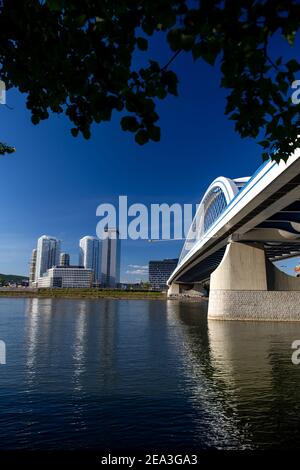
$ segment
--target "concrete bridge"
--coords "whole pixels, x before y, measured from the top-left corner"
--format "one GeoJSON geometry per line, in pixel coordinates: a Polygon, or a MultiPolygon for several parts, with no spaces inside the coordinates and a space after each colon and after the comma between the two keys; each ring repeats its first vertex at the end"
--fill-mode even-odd
{"type": "Polygon", "coordinates": [[[285,162],[269,161],[262,165],[253,176],[234,179],[219,177],[209,186],[200,203],[180,256],[178,265],[168,281],[170,298],[191,291],[201,290],[204,281],[210,281],[210,287],[208,317],[216,319],[300,320],[300,278],[282,273],[273,262],[300,255],[300,149],[285,162]]]}

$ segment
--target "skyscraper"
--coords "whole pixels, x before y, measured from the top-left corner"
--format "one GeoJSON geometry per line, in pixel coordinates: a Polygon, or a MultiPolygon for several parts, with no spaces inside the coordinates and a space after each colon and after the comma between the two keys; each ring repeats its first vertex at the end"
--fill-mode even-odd
{"type": "Polygon", "coordinates": [[[35,278],[36,282],[40,276],[41,278],[45,272],[50,268],[59,264],[60,248],[60,241],[53,237],[43,235],[38,239],[37,248],[36,263],[35,278]]]}
{"type": "Polygon", "coordinates": [[[66,267],[70,266],[70,255],[68,253],[64,253],[64,252],[60,254],[60,266],[66,267]]]}
{"type": "Polygon", "coordinates": [[[30,263],[29,281],[29,285],[31,286],[34,283],[35,279],[36,265],[37,253],[37,249],[33,249],[30,263]]]}
{"type": "Polygon", "coordinates": [[[105,231],[106,237],[102,241],[102,261],[101,272],[102,284],[106,287],[116,287],[120,280],[120,244],[119,233],[117,229],[113,229],[106,228],[105,231]]]}
{"type": "Polygon", "coordinates": [[[87,269],[92,269],[94,272],[94,280],[98,285],[101,281],[101,241],[99,238],[91,236],[86,236],[81,238],[79,244],[80,248],[79,259],[79,265],[83,266],[87,269]]]}
{"type": "Polygon", "coordinates": [[[158,289],[163,290],[167,288],[167,281],[176,267],[178,263],[178,259],[163,259],[165,260],[153,261],[149,261],[149,280],[150,284],[153,289],[158,289]]]}

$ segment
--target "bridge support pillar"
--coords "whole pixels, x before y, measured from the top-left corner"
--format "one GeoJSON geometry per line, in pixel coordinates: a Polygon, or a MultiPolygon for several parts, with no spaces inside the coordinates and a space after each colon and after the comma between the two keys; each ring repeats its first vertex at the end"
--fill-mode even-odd
{"type": "Polygon", "coordinates": [[[249,244],[237,242],[231,242],[227,247],[222,261],[218,267],[211,275],[208,314],[208,319],[231,320],[300,320],[300,279],[286,274],[277,269],[266,257],[263,246],[256,244],[249,244]]]}
{"type": "Polygon", "coordinates": [[[203,297],[207,295],[206,291],[203,287],[201,283],[197,283],[183,284],[172,283],[168,290],[168,297],[177,297],[181,298],[192,297],[190,298],[203,297]]]}
{"type": "Polygon", "coordinates": [[[179,295],[180,291],[180,287],[179,284],[176,283],[172,283],[170,287],[169,285],[168,294],[167,292],[168,297],[175,296],[179,295]]]}

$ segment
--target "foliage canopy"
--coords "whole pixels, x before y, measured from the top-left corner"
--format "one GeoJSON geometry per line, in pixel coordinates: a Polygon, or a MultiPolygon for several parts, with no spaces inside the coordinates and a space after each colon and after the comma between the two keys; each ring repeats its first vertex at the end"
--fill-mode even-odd
{"type": "MultiPolygon", "coordinates": [[[[178,93],[178,77],[171,69],[173,61],[180,52],[190,53],[195,60],[204,60],[221,71],[221,84],[228,92],[225,112],[234,123],[236,131],[243,137],[257,138],[262,135],[263,158],[286,159],[299,144],[299,122],[298,107],[291,102],[291,85],[300,69],[300,65],[296,58],[287,60],[282,57],[269,57],[269,42],[278,33],[292,46],[300,24],[300,5],[298,0],[201,0],[192,2],[185,0],[0,0],[0,79],[6,83],[6,88],[15,87],[27,95],[27,107],[31,113],[31,120],[35,124],[49,117],[49,112],[65,113],[72,123],[71,133],[75,137],[80,133],[88,140],[93,122],[109,121],[114,111],[122,112],[121,123],[122,129],[134,133],[136,142],[142,144],[160,139],[156,101],[178,93]],[[168,65],[152,59],[147,67],[134,69],[132,62],[134,50],[147,51],[149,37],[158,32],[163,32],[172,52],[168,65]]],[[[1,144],[0,154],[8,152],[11,147],[1,144]]]]}

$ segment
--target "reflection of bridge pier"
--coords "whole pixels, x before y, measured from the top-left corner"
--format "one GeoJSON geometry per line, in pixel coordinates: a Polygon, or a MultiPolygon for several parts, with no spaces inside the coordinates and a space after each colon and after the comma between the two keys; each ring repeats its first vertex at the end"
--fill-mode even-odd
{"type": "Polygon", "coordinates": [[[279,271],[273,263],[294,256],[300,255],[300,149],[284,163],[267,162],[250,178],[231,179],[222,177],[217,178],[209,187],[200,203],[182,251],[178,265],[169,280],[169,296],[188,295],[188,288],[192,292],[199,291],[199,285],[210,281],[209,318],[223,319],[300,320],[300,280],[279,271]]]}

